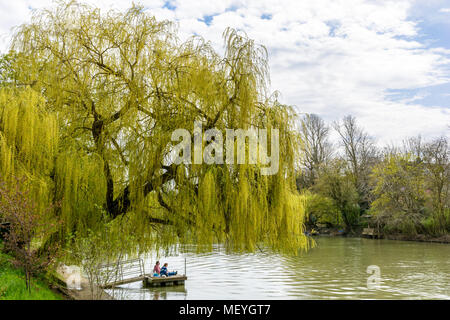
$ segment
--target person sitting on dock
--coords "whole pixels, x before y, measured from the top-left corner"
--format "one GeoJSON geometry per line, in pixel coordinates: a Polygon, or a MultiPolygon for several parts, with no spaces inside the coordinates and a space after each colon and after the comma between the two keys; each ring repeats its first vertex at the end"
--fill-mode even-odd
{"type": "Polygon", "coordinates": [[[161,271],[160,264],[159,260],[158,262],[157,260],[153,270],[153,276],[159,276],[161,271]]]}
{"type": "Polygon", "coordinates": [[[168,272],[167,266],[168,268],[168,263],[165,263],[163,267],[161,268],[160,273],[161,276],[173,276],[177,274],[177,271],[173,272],[168,272]]]}

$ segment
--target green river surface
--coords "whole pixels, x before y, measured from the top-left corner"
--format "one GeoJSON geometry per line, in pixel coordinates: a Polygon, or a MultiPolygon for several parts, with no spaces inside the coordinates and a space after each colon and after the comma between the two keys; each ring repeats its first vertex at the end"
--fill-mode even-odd
{"type": "MultiPolygon", "coordinates": [[[[169,271],[176,270],[183,275],[186,261],[188,279],[184,286],[143,288],[141,281],[119,287],[114,290],[107,290],[117,299],[207,299],[239,300],[243,299],[262,300],[285,299],[450,299],[450,244],[335,237],[315,237],[316,247],[299,256],[289,256],[263,252],[251,254],[228,254],[219,246],[209,253],[197,254],[194,250],[174,256],[160,257],[161,263],[169,262],[169,271]],[[379,277],[375,274],[373,270],[379,270],[379,277]]],[[[145,259],[145,269],[147,273],[152,270],[156,257],[145,259]]]]}

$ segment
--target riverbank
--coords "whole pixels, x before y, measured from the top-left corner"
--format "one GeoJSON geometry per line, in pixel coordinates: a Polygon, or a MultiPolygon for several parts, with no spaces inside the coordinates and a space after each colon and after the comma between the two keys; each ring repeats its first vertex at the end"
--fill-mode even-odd
{"type": "Polygon", "coordinates": [[[11,262],[11,257],[8,255],[0,252],[0,300],[64,300],[65,298],[63,295],[58,293],[56,288],[42,279],[36,278],[33,279],[33,283],[31,289],[31,293],[26,289],[25,278],[23,271],[14,267],[11,262]]]}
{"type": "Polygon", "coordinates": [[[73,283],[73,278],[74,272],[73,268],[63,265],[61,265],[57,270],[54,276],[54,279],[61,291],[71,300],[113,300],[115,298],[102,289],[95,285],[92,287],[87,279],[81,275],[78,274],[78,283],[76,284],[73,283]],[[71,283],[72,287],[70,289],[66,284],[71,283]]]}
{"type": "Polygon", "coordinates": [[[450,235],[445,235],[437,237],[421,234],[413,235],[393,234],[389,234],[384,236],[385,239],[393,240],[410,241],[422,242],[443,243],[450,244],[450,235]]]}
{"type": "Polygon", "coordinates": [[[26,289],[25,276],[23,271],[15,267],[12,262],[13,257],[7,254],[2,251],[2,244],[0,241],[0,300],[114,300],[114,298],[102,289],[95,286],[92,289],[86,277],[80,276],[80,289],[68,288],[69,278],[73,273],[69,267],[63,265],[54,272],[49,273],[45,279],[39,278],[34,278],[31,293],[26,289]]]}
{"type": "MultiPolygon", "coordinates": [[[[409,235],[403,234],[381,234],[381,238],[390,240],[409,241],[422,242],[441,243],[450,244],[450,234],[445,235],[441,236],[434,236],[422,234],[409,235]]],[[[361,238],[366,238],[362,233],[363,228],[357,228],[350,233],[346,233],[342,228],[331,227],[329,228],[316,228],[313,230],[307,230],[310,235],[330,236],[332,237],[341,236],[361,238]]]]}

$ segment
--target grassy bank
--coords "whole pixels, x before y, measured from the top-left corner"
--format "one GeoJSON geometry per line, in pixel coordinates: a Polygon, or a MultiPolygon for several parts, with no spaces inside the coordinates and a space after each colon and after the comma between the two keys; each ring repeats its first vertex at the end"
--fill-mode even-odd
{"type": "Polygon", "coordinates": [[[27,291],[23,271],[15,268],[11,263],[11,258],[10,256],[0,252],[0,300],[63,300],[62,296],[51,290],[47,284],[42,279],[34,279],[31,291],[31,293],[27,291]]]}

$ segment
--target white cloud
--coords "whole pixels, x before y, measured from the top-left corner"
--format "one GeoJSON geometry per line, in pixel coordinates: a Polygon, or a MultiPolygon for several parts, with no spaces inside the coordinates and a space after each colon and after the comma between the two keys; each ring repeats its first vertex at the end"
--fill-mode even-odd
{"type": "MultiPolygon", "coordinates": [[[[330,120],[335,120],[347,114],[354,114],[370,133],[376,136],[383,142],[400,140],[404,137],[421,133],[425,136],[449,134],[447,127],[450,123],[450,109],[437,106],[431,108],[409,101],[390,101],[386,96],[387,89],[413,89],[449,82],[449,49],[429,48],[422,43],[423,35],[417,24],[408,17],[415,0],[382,1],[366,0],[318,0],[314,1],[284,0],[237,0],[215,1],[208,0],[190,1],[177,0],[170,2],[176,9],[163,8],[165,1],[140,1],[149,11],[160,19],[178,20],[180,36],[184,38],[196,33],[211,41],[216,50],[223,51],[222,32],[229,26],[245,30],[249,36],[268,48],[271,69],[272,89],[282,92],[282,102],[295,105],[300,112],[315,112],[330,120]],[[209,26],[200,20],[206,16],[212,16],[209,26]],[[265,19],[262,15],[269,15],[271,19],[265,19]]],[[[51,2],[42,0],[37,1],[25,0],[15,2],[0,0],[0,33],[8,34],[11,27],[29,19],[29,6],[40,7],[51,2]]],[[[118,1],[98,0],[87,1],[103,8],[115,7],[122,10],[131,5],[131,1],[118,1]]],[[[447,12],[444,7],[440,12],[447,12]]]]}
{"type": "Polygon", "coordinates": [[[441,8],[439,11],[439,12],[446,13],[450,13],[450,8],[441,8]]]}

